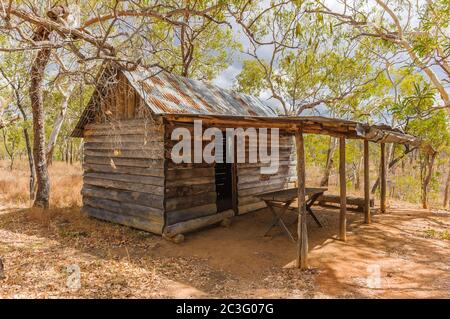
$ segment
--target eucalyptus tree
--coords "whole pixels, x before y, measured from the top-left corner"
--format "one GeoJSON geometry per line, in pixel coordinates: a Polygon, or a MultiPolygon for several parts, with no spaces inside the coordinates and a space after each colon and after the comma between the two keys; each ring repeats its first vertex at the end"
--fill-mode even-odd
{"type": "Polygon", "coordinates": [[[360,0],[341,0],[338,4],[325,0],[313,0],[307,12],[320,16],[326,15],[333,18],[341,27],[349,27],[348,36],[358,39],[368,38],[377,41],[381,41],[390,46],[391,50],[409,57],[410,62],[415,65],[417,71],[425,74],[438,92],[440,98],[433,104],[433,109],[444,109],[450,115],[450,101],[448,87],[450,79],[450,34],[449,30],[450,12],[450,5],[448,0],[428,0],[424,1],[402,0],[387,1],[383,0],[375,0],[371,2],[360,0]]]}
{"type": "Polygon", "coordinates": [[[153,46],[136,40],[143,31],[150,31],[157,21],[173,25],[186,25],[182,19],[187,13],[192,16],[200,16],[215,22],[215,18],[209,14],[225,4],[219,1],[200,9],[192,8],[187,1],[126,1],[84,1],[68,7],[52,1],[40,1],[34,0],[12,1],[0,0],[0,30],[7,41],[0,48],[0,52],[7,53],[19,51],[34,51],[35,55],[30,71],[29,95],[33,118],[33,150],[37,181],[37,189],[34,206],[47,208],[49,204],[50,188],[46,157],[45,128],[45,117],[43,95],[43,89],[48,66],[52,59],[52,54],[58,54],[59,50],[65,50],[71,54],[89,70],[95,69],[95,65],[104,61],[121,62],[122,66],[131,69],[142,63],[143,57],[153,54],[157,49],[153,46]],[[137,47],[136,42],[143,45],[137,47]]]}
{"type": "MultiPolygon", "coordinates": [[[[232,61],[233,52],[240,48],[240,43],[236,40],[230,23],[227,18],[224,8],[220,6],[210,12],[208,17],[196,15],[187,10],[180,20],[184,23],[179,25],[160,22],[156,24],[149,34],[144,34],[143,39],[151,42],[157,48],[152,60],[174,73],[185,77],[202,80],[209,81],[213,79],[222,71],[227,68],[232,61]]],[[[206,0],[204,1],[192,1],[187,3],[192,10],[202,10],[213,5],[215,1],[206,0]]]]}
{"type": "Polygon", "coordinates": [[[250,60],[244,61],[243,68],[237,79],[237,86],[239,90],[249,93],[258,94],[265,90],[281,105],[281,112],[285,114],[300,115],[306,110],[324,106],[333,107],[337,104],[345,105],[344,101],[356,94],[368,90],[368,85],[379,77],[382,71],[375,66],[364,51],[359,47],[357,42],[343,36],[343,32],[336,28],[323,16],[316,17],[305,13],[307,6],[300,1],[278,2],[270,2],[267,8],[262,7],[258,10],[251,10],[244,16],[233,15],[250,41],[245,52],[250,60]]]}

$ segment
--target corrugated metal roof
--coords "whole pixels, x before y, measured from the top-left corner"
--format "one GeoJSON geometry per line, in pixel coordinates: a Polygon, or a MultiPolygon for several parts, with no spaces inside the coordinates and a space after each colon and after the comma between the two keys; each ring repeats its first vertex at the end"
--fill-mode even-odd
{"type": "Polygon", "coordinates": [[[131,84],[141,96],[153,113],[158,114],[190,114],[223,115],[258,116],[276,116],[276,113],[266,104],[258,98],[230,90],[219,88],[217,86],[175,75],[165,71],[147,70],[143,68],[139,68],[134,71],[123,71],[123,73],[131,84]]]}

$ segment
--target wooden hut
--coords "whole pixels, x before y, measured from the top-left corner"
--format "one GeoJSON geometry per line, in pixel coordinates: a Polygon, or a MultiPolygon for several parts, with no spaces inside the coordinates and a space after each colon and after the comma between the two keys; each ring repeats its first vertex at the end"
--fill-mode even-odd
{"type": "MultiPolygon", "coordinates": [[[[138,70],[131,72],[109,66],[104,68],[98,79],[98,84],[72,135],[84,138],[83,155],[83,211],[91,216],[159,234],[175,235],[219,222],[236,214],[242,214],[265,207],[265,203],[253,195],[265,191],[281,189],[294,185],[296,175],[292,139],[285,130],[279,130],[279,168],[276,174],[261,174],[260,166],[268,165],[260,162],[252,163],[174,163],[171,158],[171,148],[177,142],[171,140],[172,130],[181,127],[193,131],[193,123],[173,121],[167,118],[172,115],[195,114],[216,118],[224,116],[276,117],[276,113],[257,98],[167,73],[138,70]]],[[[226,127],[239,127],[239,121],[226,127]]],[[[247,145],[247,154],[251,146],[247,145]]]]}
{"type": "MultiPolygon", "coordinates": [[[[345,240],[346,222],[345,159],[345,139],[360,139],[364,141],[364,178],[365,222],[370,223],[368,159],[368,141],[381,144],[381,210],[385,211],[386,185],[386,164],[384,156],[385,143],[398,143],[419,146],[422,142],[417,138],[385,126],[376,126],[344,120],[321,117],[299,117],[279,116],[269,107],[257,98],[160,71],[155,72],[139,69],[129,71],[110,65],[103,68],[97,79],[98,85],[71,136],[84,138],[83,179],[83,209],[88,215],[170,237],[223,221],[237,214],[243,214],[266,206],[256,195],[264,192],[292,187],[298,180],[299,215],[305,216],[305,171],[303,133],[324,134],[340,138],[340,238],[345,240]],[[176,128],[184,128],[192,132],[195,120],[202,120],[203,128],[214,127],[224,130],[228,128],[275,128],[279,130],[279,170],[271,175],[262,173],[261,168],[268,164],[258,161],[254,163],[207,163],[203,161],[192,163],[175,163],[170,155],[173,146],[172,133],[176,128]]],[[[307,242],[305,218],[299,219],[302,231],[299,249],[307,242]]],[[[306,250],[302,249],[303,259],[302,267],[306,265],[306,250]]],[[[246,157],[253,147],[246,142],[246,157]]],[[[207,141],[201,139],[200,144],[202,149],[207,141]]]]}

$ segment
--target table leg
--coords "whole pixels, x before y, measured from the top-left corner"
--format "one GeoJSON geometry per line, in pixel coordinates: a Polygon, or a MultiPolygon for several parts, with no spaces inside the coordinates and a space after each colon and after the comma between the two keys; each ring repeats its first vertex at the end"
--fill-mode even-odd
{"type": "Polygon", "coordinates": [[[271,225],[267,231],[266,232],[264,236],[268,236],[267,235],[272,228],[277,224],[279,224],[287,234],[293,242],[296,242],[296,240],[293,236],[284,222],[281,218],[287,210],[292,202],[293,201],[288,201],[283,205],[279,214],[277,214],[274,208],[271,204],[271,203],[266,201],[266,203],[269,209],[272,213],[274,217],[274,219],[271,225]]]}
{"type": "Polygon", "coordinates": [[[321,194],[320,193],[318,194],[313,194],[310,198],[306,204],[306,209],[308,212],[313,218],[318,225],[319,227],[323,227],[319,220],[318,219],[313,212],[311,208],[311,207],[317,199],[321,194]]]}

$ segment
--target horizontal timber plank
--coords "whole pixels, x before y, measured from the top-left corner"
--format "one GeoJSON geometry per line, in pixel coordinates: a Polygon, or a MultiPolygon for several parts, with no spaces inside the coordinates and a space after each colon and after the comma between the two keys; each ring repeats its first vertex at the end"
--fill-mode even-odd
{"type": "Polygon", "coordinates": [[[167,236],[173,236],[179,234],[187,233],[201,228],[207,226],[218,223],[226,218],[230,218],[234,216],[234,211],[229,210],[222,212],[218,213],[208,216],[182,222],[171,225],[165,227],[164,232],[167,236]]]}
{"type": "Polygon", "coordinates": [[[163,223],[164,219],[164,213],[162,209],[159,209],[140,205],[128,203],[107,199],[88,196],[83,196],[83,204],[100,209],[108,210],[117,214],[138,217],[145,219],[150,219],[156,222],[163,223]]]}
{"type": "Polygon", "coordinates": [[[166,225],[171,225],[180,222],[197,218],[217,213],[217,207],[215,203],[209,204],[193,207],[183,209],[175,211],[166,212],[166,225]]]}
{"type": "Polygon", "coordinates": [[[267,207],[264,201],[260,201],[260,202],[253,203],[240,206],[238,206],[238,213],[239,215],[247,213],[261,209],[267,207]]]}
{"type": "Polygon", "coordinates": [[[85,184],[107,188],[141,192],[163,196],[164,192],[164,187],[158,186],[141,184],[133,182],[128,182],[97,178],[86,176],[85,175],[83,179],[85,184]]]}
{"type": "Polygon", "coordinates": [[[88,177],[94,178],[105,179],[116,181],[120,181],[133,183],[146,184],[144,185],[164,186],[164,177],[147,176],[137,175],[132,175],[116,173],[89,172],[85,172],[83,176],[88,177]]]}
{"type": "Polygon", "coordinates": [[[110,136],[106,135],[94,136],[96,135],[86,136],[84,139],[85,142],[100,143],[104,142],[121,143],[125,143],[129,142],[138,143],[159,142],[159,143],[163,142],[163,134],[155,134],[150,136],[142,134],[136,134],[134,135],[114,135],[110,136]]]}
{"type": "Polygon", "coordinates": [[[183,179],[187,179],[200,176],[205,177],[212,177],[215,175],[215,171],[214,167],[209,167],[199,168],[196,167],[188,169],[180,168],[176,168],[168,169],[166,173],[166,180],[183,179]]]}
{"type": "Polygon", "coordinates": [[[244,196],[242,197],[238,197],[238,206],[240,206],[253,203],[260,202],[261,200],[260,198],[253,196],[244,196]]]}
{"type": "Polygon", "coordinates": [[[253,182],[238,184],[238,191],[243,191],[241,190],[256,188],[269,186],[275,184],[280,184],[289,181],[290,176],[280,176],[282,177],[276,176],[271,176],[270,179],[266,180],[262,180],[255,182],[253,182]]]}
{"type": "Polygon", "coordinates": [[[110,199],[122,202],[138,204],[144,206],[156,208],[163,210],[164,206],[164,200],[163,196],[133,191],[110,189],[85,184],[82,189],[82,194],[88,196],[106,199],[110,199]]]}
{"type": "Polygon", "coordinates": [[[82,211],[88,215],[99,219],[111,222],[120,224],[142,230],[157,234],[162,234],[163,224],[153,222],[150,220],[136,217],[120,215],[104,210],[92,207],[85,205],[87,206],[83,206],[82,211]]]}
{"type": "Polygon", "coordinates": [[[113,142],[84,142],[84,149],[97,150],[118,150],[116,149],[123,150],[135,150],[154,151],[158,151],[163,152],[164,146],[163,142],[152,141],[147,143],[139,142],[119,142],[121,141],[113,142]]]}
{"type": "Polygon", "coordinates": [[[170,198],[166,199],[165,208],[167,212],[171,211],[178,210],[195,206],[199,206],[207,204],[216,203],[216,199],[217,195],[216,192],[208,192],[197,195],[193,195],[186,197],[180,197],[170,198]]]}
{"type": "Polygon", "coordinates": [[[245,196],[254,195],[262,193],[271,191],[284,189],[288,187],[289,183],[290,182],[282,182],[284,183],[276,184],[272,184],[265,186],[256,187],[247,189],[241,190],[238,191],[238,196],[240,196],[244,197],[245,196]]]}
{"type": "Polygon", "coordinates": [[[132,175],[145,176],[150,176],[164,178],[164,170],[162,169],[136,167],[122,166],[117,166],[113,167],[112,165],[100,165],[96,164],[84,163],[83,168],[85,172],[90,172],[115,173],[132,175]]]}
{"type": "Polygon", "coordinates": [[[107,157],[115,158],[117,157],[132,158],[155,159],[164,159],[164,153],[159,150],[154,151],[148,150],[117,150],[85,149],[84,154],[88,156],[107,157]]]}
{"type": "Polygon", "coordinates": [[[199,185],[215,183],[215,179],[214,176],[208,176],[204,177],[194,177],[187,179],[178,179],[166,180],[166,187],[188,186],[191,185],[199,185]]]}
{"type": "Polygon", "coordinates": [[[166,187],[166,192],[165,194],[166,198],[170,198],[187,196],[198,195],[204,193],[215,192],[215,182],[210,184],[191,185],[187,186],[180,186],[166,187]]]}
{"type": "Polygon", "coordinates": [[[84,155],[84,163],[93,164],[97,164],[114,166],[119,167],[119,166],[132,167],[148,168],[159,169],[164,169],[164,159],[147,159],[149,158],[141,159],[130,158],[118,157],[114,157],[96,156],[84,155]]]}

